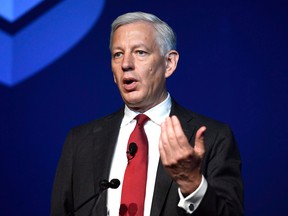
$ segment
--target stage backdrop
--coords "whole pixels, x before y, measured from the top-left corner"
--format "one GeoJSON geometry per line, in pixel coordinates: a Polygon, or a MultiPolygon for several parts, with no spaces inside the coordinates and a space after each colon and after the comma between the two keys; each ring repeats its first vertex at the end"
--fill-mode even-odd
{"type": "Polygon", "coordinates": [[[243,161],[243,175],[245,187],[245,216],[287,215],[288,183],[287,164],[288,138],[287,134],[288,86],[288,12],[287,1],[283,0],[266,1],[220,0],[187,1],[181,0],[176,1],[164,0],[153,1],[117,0],[78,0],[62,1],[56,0],[46,1],[40,0],[18,1],[2,0],[0,4],[0,160],[0,216],[49,216],[50,196],[55,171],[65,138],[70,128],[111,113],[122,106],[122,101],[114,84],[110,66],[110,55],[108,47],[111,22],[120,14],[132,11],[142,11],[154,13],[170,24],[177,32],[180,61],[176,72],[168,81],[169,92],[181,104],[192,110],[229,124],[233,129],[238,141],[243,161]]]}

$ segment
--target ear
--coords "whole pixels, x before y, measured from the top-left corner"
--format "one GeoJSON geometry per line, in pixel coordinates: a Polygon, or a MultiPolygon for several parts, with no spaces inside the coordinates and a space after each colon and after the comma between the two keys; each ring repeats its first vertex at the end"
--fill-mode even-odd
{"type": "Polygon", "coordinates": [[[179,55],[177,51],[175,50],[170,50],[166,55],[165,57],[166,65],[165,77],[167,78],[171,76],[176,69],[177,68],[177,64],[179,59],[179,55]]]}
{"type": "Polygon", "coordinates": [[[113,77],[114,83],[118,84],[117,83],[116,78],[113,72],[113,77]]]}

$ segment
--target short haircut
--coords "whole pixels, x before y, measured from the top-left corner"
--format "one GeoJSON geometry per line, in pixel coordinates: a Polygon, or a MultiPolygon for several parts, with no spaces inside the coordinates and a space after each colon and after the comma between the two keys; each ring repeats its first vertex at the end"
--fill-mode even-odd
{"type": "Polygon", "coordinates": [[[152,14],[141,12],[133,12],[131,13],[127,13],[120,16],[115,19],[111,26],[110,45],[110,51],[112,48],[112,39],[115,31],[121,26],[137,22],[147,22],[152,24],[156,31],[156,39],[159,46],[161,55],[164,56],[171,50],[175,50],[176,48],[176,36],[172,28],[166,23],[160,19],[156,16],[152,14]]]}

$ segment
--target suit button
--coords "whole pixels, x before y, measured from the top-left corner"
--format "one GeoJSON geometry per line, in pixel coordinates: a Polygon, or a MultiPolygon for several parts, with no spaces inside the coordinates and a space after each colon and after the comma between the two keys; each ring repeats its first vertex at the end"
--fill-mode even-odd
{"type": "Polygon", "coordinates": [[[194,205],[192,204],[189,205],[189,210],[192,211],[194,210],[194,205]]]}

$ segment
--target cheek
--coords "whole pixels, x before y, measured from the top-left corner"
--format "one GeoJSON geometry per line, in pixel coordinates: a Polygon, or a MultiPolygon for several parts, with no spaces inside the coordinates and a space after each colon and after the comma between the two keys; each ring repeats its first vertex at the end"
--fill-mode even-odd
{"type": "Polygon", "coordinates": [[[152,78],[157,76],[157,72],[156,68],[151,66],[151,67],[148,68],[148,75],[152,77],[152,78]]]}

